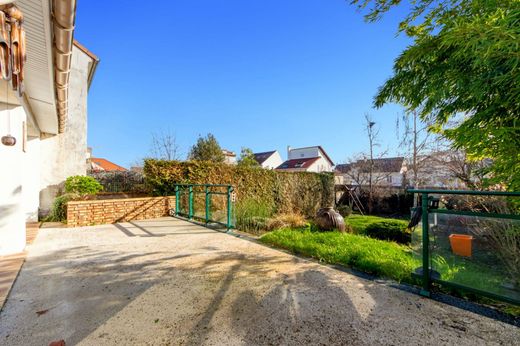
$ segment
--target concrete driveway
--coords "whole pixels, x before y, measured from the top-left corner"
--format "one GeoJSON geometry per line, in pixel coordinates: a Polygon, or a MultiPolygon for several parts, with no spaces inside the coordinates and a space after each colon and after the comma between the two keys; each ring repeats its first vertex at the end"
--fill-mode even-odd
{"type": "Polygon", "coordinates": [[[35,242],[29,249],[29,256],[0,316],[0,345],[48,345],[51,341],[64,339],[68,345],[197,345],[308,344],[312,345],[439,344],[475,345],[480,344],[515,345],[520,339],[519,328],[326,267],[244,240],[172,218],[72,229],[42,229],[35,242]]]}

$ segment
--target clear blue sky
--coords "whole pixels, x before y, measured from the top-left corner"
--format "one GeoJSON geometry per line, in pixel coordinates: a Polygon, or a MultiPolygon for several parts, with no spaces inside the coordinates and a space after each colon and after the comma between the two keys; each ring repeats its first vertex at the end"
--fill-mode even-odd
{"type": "Polygon", "coordinates": [[[75,38],[99,56],[101,60],[89,94],[88,142],[97,157],[103,157],[127,167],[150,152],[151,133],[169,129],[175,134],[183,152],[187,153],[199,134],[214,133],[223,148],[239,152],[242,145],[257,151],[280,150],[284,158],[287,145],[300,146],[322,145],[337,163],[367,148],[363,131],[363,113],[370,112],[380,127],[383,146],[396,149],[395,119],[401,108],[394,104],[378,110],[372,109],[372,101],[378,87],[390,76],[393,61],[409,42],[405,37],[396,36],[397,23],[403,9],[396,10],[376,24],[365,23],[361,14],[345,0],[186,0],[142,2],[143,1],[78,1],[75,38]]]}

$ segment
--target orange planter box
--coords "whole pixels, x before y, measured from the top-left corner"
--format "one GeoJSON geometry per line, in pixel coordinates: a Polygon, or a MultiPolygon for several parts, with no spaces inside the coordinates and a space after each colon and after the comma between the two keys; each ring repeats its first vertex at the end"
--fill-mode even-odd
{"type": "Polygon", "coordinates": [[[451,234],[449,237],[451,247],[454,254],[467,257],[471,257],[472,253],[472,243],[473,237],[469,235],[457,234],[451,234]]]}

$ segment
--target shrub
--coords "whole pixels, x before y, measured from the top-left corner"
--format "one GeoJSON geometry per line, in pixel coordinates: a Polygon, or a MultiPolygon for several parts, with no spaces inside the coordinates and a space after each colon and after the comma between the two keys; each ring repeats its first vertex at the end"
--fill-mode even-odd
{"type": "Polygon", "coordinates": [[[236,228],[243,231],[258,234],[267,229],[268,218],[272,215],[272,209],[265,203],[252,199],[245,199],[237,203],[235,208],[236,228]]]}
{"type": "Polygon", "coordinates": [[[234,186],[238,203],[242,201],[252,199],[264,204],[273,212],[281,214],[286,213],[299,213],[307,217],[313,217],[318,209],[332,203],[334,190],[334,176],[329,173],[289,172],[282,172],[257,168],[198,161],[184,162],[156,160],[146,160],[144,167],[145,178],[155,195],[170,195],[174,193],[174,184],[229,184],[234,186]]]}
{"type": "Polygon", "coordinates": [[[67,203],[75,198],[75,194],[64,194],[56,197],[53,203],[51,211],[45,220],[45,221],[56,222],[61,222],[66,221],[67,217],[67,203]]]}
{"type": "Polygon", "coordinates": [[[102,191],[103,187],[97,180],[92,177],[86,176],[72,176],[67,178],[65,182],[65,192],[71,194],[76,194],[80,196],[92,195],[102,191]]]}
{"type": "Polygon", "coordinates": [[[403,244],[407,244],[411,242],[411,232],[407,230],[407,226],[406,222],[398,220],[387,220],[383,221],[380,221],[369,224],[365,229],[364,233],[368,236],[376,239],[394,241],[403,244]]]}
{"type": "Polygon", "coordinates": [[[277,215],[273,218],[269,219],[267,225],[269,230],[272,230],[286,228],[301,228],[307,226],[308,224],[304,217],[300,214],[296,213],[286,213],[277,215]]]}
{"type": "Polygon", "coordinates": [[[352,214],[352,208],[348,205],[342,205],[337,207],[337,211],[339,212],[342,217],[347,218],[352,214]]]}
{"type": "Polygon", "coordinates": [[[116,171],[114,172],[92,172],[88,174],[98,181],[103,187],[103,192],[122,193],[120,192],[136,194],[149,194],[150,191],[144,179],[144,175],[141,173],[130,171],[116,171]]]}

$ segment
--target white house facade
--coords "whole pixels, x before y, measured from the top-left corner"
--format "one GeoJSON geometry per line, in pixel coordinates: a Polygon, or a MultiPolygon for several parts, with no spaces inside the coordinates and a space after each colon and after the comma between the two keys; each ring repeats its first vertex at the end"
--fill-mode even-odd
{"type": "Polygon", "coordinates": [[[287,152],[288,159],[275,169],[282,171],[298,172],[302,171],[319,173],[324,172],[333,172],[334,163],[325,151],[321,146],[311,146],[313,147],[294,148],[288,147],[287,152]]]}
{"type": "MultiPolygon", "coordinates": [[[[23,251],[26,239],[25,222],[38,220],[38,216],[47,212],[66,178],[73,175],[85,175],[87,168],[87,93],[99,59],[78,43],[73,41],[76,1],[72,0],[49,1],[45,0],[18,0],[15,5],[23,17],[21,24],[25,31],[26,41],[25,45],[26,61],[24,66],[22,91],[13,89],[13,80],[2,78],[0,82],[0,136],[2,140],[0,147],[0,161],[2,165],[0,174],[0,256],[23,251]]],[[[9,13],[11,5],[1,5],[0,10],[9,13]]]]}
{"type": "Polygon", "coordinates": [[[254,153],[255,160],[257,161],[262,168],[267,169],[274,169],[280,166],[283,162],[283,161],[280,154],[277,150],[273,151],[258,153],[254,153]]]}

